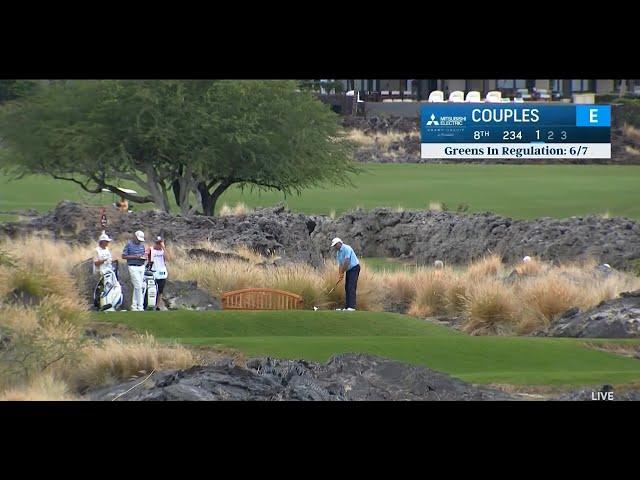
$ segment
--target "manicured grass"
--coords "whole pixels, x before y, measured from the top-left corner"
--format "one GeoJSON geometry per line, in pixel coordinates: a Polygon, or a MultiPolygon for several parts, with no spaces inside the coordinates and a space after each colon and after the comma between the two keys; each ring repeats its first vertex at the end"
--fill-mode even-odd
{"type": "Polygon", "coordinates": [[[407,262],[403,262],[398,259],[383,257],[361,257],[360,260],[369,268],[377,272],[388,271],[392,272],[399,271],[410,271],[415,269],[415,263],[407,262]]]}
{"type": "Polygon", "coordinates": [[[331,311],[259,312],[220,311],[215,312],[174,311],[162,312],[93,314],[96,320],[123,323],[143,332],[147,331],[162,340],[198,345],[220,345],[239,349],[249,356],[269,355],[280,358],[301,358],[322,362],[339,353],[365,352],[429,367],[475,383],[500,383],[520,385],[545,385],[568,386],[629,383],[640,381],[640,361],[584,347],[585,342],[595,343],[603,340],[525,337],[473,337],[454,330],[407,316],[381,312],[335,312],[331,311]]]}
{"type": "MultiPolygon", "coordinates": [[[[252,207],[273,205],[283,201],[294,211],[317,214],[328,214],[333,210],[339,215],[358,206],[368,209],[380,206],[425,209],[432,202],[443,202],[453,211],[459,204],[468,203],[470,212],[489,211],[515,218],[535,218],[545,216],[559,218],[582,215],[608,213],[612,216],[625,216],[640,220],[640,167],[608,165],[451,165],[412,164],[366,164],[364,173],[352,178],[356,188],[329,186],[305,190],[302,195],[285,198],[282,194],[274,192],[253,193],[232,188],[221,197],[218,207],[225,203],[233,205],[241,201],[252,207]]],[[[60,201],[65,199],[104,204],[112,203],[113,198],[109,193],[91,197],[73,184],[44,177],[34,177],[8,182],[6,178],[0,177],[0,211],[34,208],[42,211],[51,209],[60,201]]],[[[152,208],[147,205],[134,205],[135,209],[152,208]]],[[[122,187],[138,188],[123,181],[122,187]]]]}

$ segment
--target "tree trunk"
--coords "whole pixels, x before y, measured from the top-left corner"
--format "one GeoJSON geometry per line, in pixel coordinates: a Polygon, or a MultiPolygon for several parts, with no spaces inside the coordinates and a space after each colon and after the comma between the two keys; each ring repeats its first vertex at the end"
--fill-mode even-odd
{"type": "Polygon", "coordinates": [[[180,183],[177,179],[172,182],[172,188],[175,200],[178,207],[181,207],[180,198],[180,183]]]}
{"type": "Polygon", "coordinates": [[[205,182],[200,182],[197,186],[197,188],[200,193],[202,201],[203,214],[209,216],[214,216],[215,208],[217,202],[219,198],[233,182],[228,180],[222,180],[211,194],[207,185],[205,182]]]}
{"type": "Polygon", "coordinates": [[[212,194],[210,194],[205,183],[203,182],[198,184],[198,191],[200,192],[202,204],[203,214],[207,216],[213,216],[215,209],[215,203],[217,199],[214,199],[212,194]]]}
{"type": "Polygon", "coordinates": [[[181,187],[182,187],[181,183],[179,179],[182,177],[183,173],[183,165],[180,165],[178,169],[178,179],[177,179],[172,182],[172,188],[175,200],[178,207],[182,207],[181,202],[181,187]]]}
{"type": "Polygon", "coordinates": [[[147,179],[147,187],[150,193],[154,200],[155,205],[160,209],[166,213],[170,213],[170,207],[167,196],[166,189],[162,189],[159,187],[159,183],[155,169],[151,165],[147,165],[146,171],[147,179]]]}

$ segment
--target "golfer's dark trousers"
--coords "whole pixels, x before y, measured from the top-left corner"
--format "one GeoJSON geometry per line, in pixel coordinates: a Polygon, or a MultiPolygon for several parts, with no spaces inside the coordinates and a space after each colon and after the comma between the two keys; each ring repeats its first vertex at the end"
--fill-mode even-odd
{"type": "Polygon", "coordinates": [[[356,308],[356,292],[358,279],[360,271],[360,264],[355,266],[346,272],[345,289],[346,304],[345,308],[356,308]]]}

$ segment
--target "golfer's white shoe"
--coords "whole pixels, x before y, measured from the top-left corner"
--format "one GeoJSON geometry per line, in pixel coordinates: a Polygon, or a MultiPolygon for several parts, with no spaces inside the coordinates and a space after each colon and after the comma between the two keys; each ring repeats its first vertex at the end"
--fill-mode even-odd
{"type": "Polygon", "coordinates": [[[339,308],[334,309],[337,311],[342,311],[345,309],[339,308]]]}
{"type": "Polygon", "coordinates": [[[344,310],[348,311],[354,311],[357,309],[351,308],[348,308],[344,310]]]}

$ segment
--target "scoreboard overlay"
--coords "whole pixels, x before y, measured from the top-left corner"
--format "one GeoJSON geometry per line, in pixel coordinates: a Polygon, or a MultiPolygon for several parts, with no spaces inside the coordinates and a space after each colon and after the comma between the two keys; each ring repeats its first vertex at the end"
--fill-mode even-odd
{"type": "Polygon", "coordinates": [[[431,103],[422,106],[420,123],[421,133],[421,158],[426,159],[526,158],[541,159],[566,158],[611,159],[611,105],[508,103],[503,104],[481,103],[431,103]]]}

